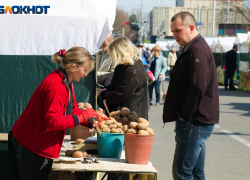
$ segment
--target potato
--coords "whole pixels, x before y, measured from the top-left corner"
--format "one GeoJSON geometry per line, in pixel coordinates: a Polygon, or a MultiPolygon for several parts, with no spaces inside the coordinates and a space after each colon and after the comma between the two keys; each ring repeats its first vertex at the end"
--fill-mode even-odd
{"type": "Polygon", "coordinates": [[[127,108],[122,108],[121,113],[122,116],[125,117],[129,115],[130,114],[130,110],[127,108]]]}
{"type": "Polygon", "coordinates": [[[146,123],[138,123],[137,126],[138,129],[142,130],[146,130],[146,129],[148,126],[148,124],[146,123]]]}
{"type": "Polygon", "coordinates": [[[152,129],[148,127],[147,126],[146,131],[148,131],[150,135],[154,135],[153,129],[152,129]]]}
{"type": "Polygon", "coordinates": [[[110,117],[114,117],[116,112],[114,111],[110,113],[110,117]]]}
{"type": "Polygon", "coordinates": [[[105,128],[101,130],[103,131],[101,132],[105,132],[110,133],[110,128],[105,128]]]}
{"type": "Polygon", "coordinates": [[[132,111],[131,114],[135,116],[137,122],[138,119],[138,116],[136,112],[134,111],[132,111]]]}
{"type": "Polygon", "coordinates": [[[121,120],[121,117],[119,116],[114,116],[114,119],[117,121],[121,120]]]}
{"type": "Polygon", "coordinates": [[[139,123],[136,122],[130,122],[129,125],[130,128],[137,128],[137,124],[139,123]]]}
{"type": "Polygon", "coordinates": [[[102,129],[110,127],[107,125],[102,125],[100,128],[102,129]]]}
{"type": "Polygon", "coordinates": [[[109,120],[105,121],[105,124],[108,125],[113,124],[113,120],[109,120]]]}
{"type": "Polygon", "coordinates": [[[115,128],[116,130],[117,126],[118,125],[113,124],[110,124],[109,127],[110,129],[115,128]]]}
{"type": "Polygon", "coordinates": [[[111,130],[112,133],[119,133],[121,132],[117,129],[113,128],[111,130]]]}
{"type": "Polygon", "coordinates": [[[135,122],[137,120],[135,116],[136,115],[134,115],[130,113],[127,117],[129,121],[135,122]]]}
{"type": "Polygon", "coordinates": [[[80,107],[84,107],[84,103],[80,102],[78,104],[79,109],[80,107]]]}
{"type": "Polygon", "coordinates": [[[65,153],[66,156],[71,157],[72,157],[72,155],[74,151],[72,150],[67,150],[65,153]]]}
{"type": "Polygon", "coordinates": [[[130,128],[132,129],[128,129],[127,132],[128,133],[132,134],[136,134],[137,133],[137,129],[130,128]]]}
{"type": "Polygon", "coordinates": [[[143,135],[149,135],[149,132],[145,130],[140,130],[139,129],[138,134],[143,135]]]}
{"type": "Polygon", "coordinates": [[[85,140],[78,138],[80,139],[76,139],[76,143],[77,145],[83,142],[85,140]]]}
{"type": "Polygon", "coordinates": [[[138,121],[138,123],[147,123],[149,127],[149,123],[146,119],[142,118],[139,118],[138,121]]]}
{"type": "Polygon", "coordinates": [[[109,117],[109,120],[115,120],[115,118],[113,117],[109,117]]]}
{"type": "Polygon", "coordinates": [[[121,128],[122,127],[122,123],[116,122],[115,121],[115,126],[116,124],[118,128],[121,128]]]}
{"type": "Polygon", "coordinates": [[[88,103],[84,103],[84,107],[87,109],[92,108],[92,105],[88,103]]]}
{"type": "Polygon", "coordinates": [[[86,151],[82,151],[83,155],[83,157],[87,157],[88,153],[86,151]]]}
{"type": "Polygon", "coordinates": [[[99,127],[102,127],[104,124],[105,126],[105,123],[107,122],[103,121],[99,124],[99,127]]]}
{"type": "Polygon", "coordinates": [[[78,102],[78,108],[79,108],[83,111],[87,109],[84,107],[84,103],[80,102],[79,104],[78,102]]]}
{"type": "Polygon", "coordinates": [[[124,133],[122,129],[121,128],[117,128],[118,131],[119,129],[120,133],[124,133]]]}
{"type": "Polygon", "coordinates": [[[82,151],[75,151],[74,153],[73,151],[72,157],[77,158],[83,158],[83,154],[82,151]]]}
{"type": "Polygon", "coordinates": [[[115,116],[121,116],[121,111],[119,109],[117,112],[116,110],[115,116]]]}
{"type": "Polygon", "coordinates": [[[121,125],[129,125],[130,121],[126,118],[128,117],[123,117],[120,122],[123,124],[121,125]]]}
{"type": "Polygon", "coordinates": [[[126,133],[128,129],[128,125],[124,125],[122,128],[123,132],[126,133]]]}

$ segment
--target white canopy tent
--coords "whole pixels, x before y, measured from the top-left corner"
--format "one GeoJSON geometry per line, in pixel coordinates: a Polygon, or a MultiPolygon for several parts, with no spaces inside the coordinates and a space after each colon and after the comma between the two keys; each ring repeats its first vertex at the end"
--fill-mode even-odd
{"type": "Polygon", "coordinates": [[[6,0],[2,0],[1,4],[3,7],[16,5],[21,6],[51,6],[47,10],[47,14],[2,14],[0,17],[1,26],[0,27],[0,54],[5,55],[51,55],[61,49],[68,49],[74,46],[80,46],[86,48],[92,55],[96,52],[109,32],[111,31],[114,22],[116,10],[116,0],[76,0],[72,1],[64,0],[45,0],[38,2],[35,0],[11,0],[13,1],[6,0]]]}
{"type": "Polygon", "coordinates": [[[248,53],[249,49],[248,46],[244,46],[242,43],[247,40],[248,36],[248,34],[246,33],[237,33],[236,39],[234,43],[234,44],[239,46],[239,48],[238,48],[240,53],[248,53]]]}
{"type": "Polygon", "coordinates": [[[216,48],[216,44],[217,44],[219,38],[213,38],[213,40],[210,46],[210,47],[213,53],[214,51],[215,53],[216,48]]]}
{"type": "Polygon", "coordinates": [[[144,43],[143,46],[144,44],[144,48],[147,48],[148,47],[151,51],[153,47],[157,45],[153,43],[144,43]]]}
{"type": "Polygon", "coordinates": [[[246,52],[246,53],[250,52],[249,50],[250,46],[249,47],[250,41],[250,30],[247,34],[247,39],[246,40],[242,42],[242,48],[244,48],[246,52]]]}
{"type": "Polygon", "coordinates": [[[232,49],[233,45],[233,44],[235,41],[236,37],[220,37],[218,40],[218,41],[215,47],[215,52],[218,53],[222,53],[220,52],[226,53],[228,51],[232,49]]]}

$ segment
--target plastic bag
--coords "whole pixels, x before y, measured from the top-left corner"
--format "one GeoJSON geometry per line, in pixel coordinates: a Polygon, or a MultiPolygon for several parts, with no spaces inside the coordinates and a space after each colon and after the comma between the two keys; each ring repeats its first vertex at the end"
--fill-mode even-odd
{"type": "Polygon", "coordinates": [[[153,74],[150,70],[145,71],[147,72],[147,83],[148,85],[155,81],[155,78],[153,74]]]}

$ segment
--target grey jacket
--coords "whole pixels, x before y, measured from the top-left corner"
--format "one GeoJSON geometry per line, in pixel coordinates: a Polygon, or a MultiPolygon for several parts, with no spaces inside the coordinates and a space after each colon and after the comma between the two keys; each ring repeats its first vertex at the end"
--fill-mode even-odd
{"type": "Polygon", "coordinates": [[[114,72],[114,70],[117,64],[113,63],[108,54],[106,54],[102,63],[100,65],[101,58],[103,54],[103,50],[101,48],[98,52],[97,50],[96,57],[96,62],[97,72],[97,76],[103,75],[111,72],[114,72]]]}
{"type": "MultiPolygon", "coordinates": [[[[165,57],[161,55],[159,55],[157,62],[156,60],[155,71],[154,76],[156,81],[160,81],[165,80],[165,73],[167,69],[167,66],[165,57]],[[158,79],[158,78],[160,74],[164,77],[162,79],[158,79]]],[[[153,56],[150,61],[149,64],[150,66],[155,57],[153,56]]]]}

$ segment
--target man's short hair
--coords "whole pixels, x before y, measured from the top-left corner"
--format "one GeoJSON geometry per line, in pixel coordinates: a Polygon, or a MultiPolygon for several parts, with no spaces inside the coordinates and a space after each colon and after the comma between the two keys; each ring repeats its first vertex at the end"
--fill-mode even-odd
{"type": "Polygon", "coordinates": [[[238,45],[234,45],[233,48],[234,50],[234,48],[238,48],[238,45]]]}
{"type": "Polygon", "coordinates": [[[178,18],[180,17],[183,25],[187,27],[190,25],[194,25],[195,29],[197,29],[197,26],[196,21],[194,17],[191,13],[183,11],[181,12],[180,12],[176,14],[171,18],[171,22],[173,22],[178,18]]]}

